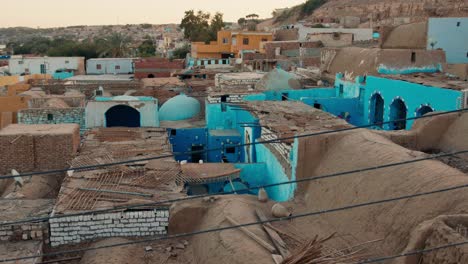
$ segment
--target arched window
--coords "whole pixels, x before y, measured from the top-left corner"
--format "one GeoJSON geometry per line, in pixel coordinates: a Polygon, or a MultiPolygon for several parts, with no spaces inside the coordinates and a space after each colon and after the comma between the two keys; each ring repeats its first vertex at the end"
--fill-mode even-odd
{"type": "Polygon", "coordinates": [[[380,94],[376,93],[371,97],[370,104],[370,123],[379,127],[383,127],[384,115],[384,100],[380,94]]]}
{"type": "Polygon", "coordinates": [[[391,131],[392,130],[402,130],[406,129],[407,120],[403,120],[407,118],[407,108],[404,102],[401,98],[396,98],[393,102],[390,107],[390,120],[391,122],[389,126],[391,131]]]}

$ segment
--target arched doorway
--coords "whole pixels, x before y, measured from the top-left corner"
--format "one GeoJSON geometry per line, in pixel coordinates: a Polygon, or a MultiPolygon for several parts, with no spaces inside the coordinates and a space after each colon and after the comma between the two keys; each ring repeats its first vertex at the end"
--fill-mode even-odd
{"type": "Polygon", "coordinates": [[[390,130],[402,130],[406,129],[406,120],[401,120],[407,118],[407,108],[405,104],[401,98],[396,98],[393,102],[390,107],[390,120],[391,122],[389,126],[390,130]]]}
{"type": "Polygon", "coordinates": [[[418,117],[419,117],[423,116],[428,113],[433,112],[434,112],[434,109],[427,105],[423,105],[417,110],[416,115],[418,117]]]}
{"type": "Polygon", "coordinates": [[[384,100],[380,94],[375,94],[371,97],[370,104],[370,123],[379,127],[383,127],[384,115],[384,100]]]}
{"type": "Polygon", "coordinates": [[[108,110],[105,114],[106,120],[106,127],[140,127],[140,112],[135,109],[129,106],[123,105],[116,105],[108,110]]]}

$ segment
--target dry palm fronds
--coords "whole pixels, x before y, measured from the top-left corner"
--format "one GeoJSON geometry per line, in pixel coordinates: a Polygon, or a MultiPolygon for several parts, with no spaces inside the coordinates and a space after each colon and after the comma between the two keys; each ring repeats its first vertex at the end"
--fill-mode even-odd
{"type": "Polygon", "coordinates": [[[296,250],[294,252],[291,256],[284,260],[283,264],[339,264],[354,263],[362,258],[357,254],[361,251],[350,252],[346,252],[335,250],[331,250],[323,245],[327,241],[333,238],[335,234],[332,235],[323,239],[318,239],[318,235],[313,239],[306,242],[296,250]]]}

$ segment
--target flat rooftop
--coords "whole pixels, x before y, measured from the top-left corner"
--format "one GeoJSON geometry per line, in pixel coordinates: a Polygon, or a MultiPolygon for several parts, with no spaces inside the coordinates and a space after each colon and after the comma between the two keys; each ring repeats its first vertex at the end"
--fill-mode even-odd
{"type": "Polygon", "coordinates": [[[66,81],[83,81],[87,82],[94,81],[133,81],[134,79],[134,75],[132,74],[122,74],[116,75],[108,74],[106,75],[77,75],[66,79],[66,81]]]}
{"type": "MultiPolygon", "coordinates": [[[[171,156],[170,158],[158,159],[124,165],[108,167],[103,167],[93,171],[78,171],[68,175],[65,179],[60,192],[55,212],[61,214],[72,212],[105,209],[126,205],[148,203],[178,198],[186,196],[182,192],[183,186],[176,185],[176,179],[181,173],[180,165],[171,156]]],[[[71,163],[71,170],[76,167],[125,161],[172,154],[166,129],[156,128],[103,128],[90,131],[87,135],[80,153],[71,163]]]]}
{"type": "Polygon", "coordinates": [[[40,124],[36,125],[16,124],[12,124],[0,130],[0,136],[21,135],[53,135],[70,134],[74,134],[77,129],[79,129],[79,125],[75,124],[40,124]]]}
{"type": "Polygon", "coordinates": [[[468,82],[460,80],[456,78],[452,78],[444,73],[416,73],[418,74],[398,75],[382,75],[378,76],[378,77],[391,79],[410,82],[419,84],[427,86],[436,87],[460,91],[468,89],[468,82]]]}
{"type": "MultiPolygon", "coordinates": [[[[347,128],[352,126],[344,120],[318,109],[312,107],[301,102],[289,101],[250,101],[239,104],[240,107],[245,109],[258,119],[263,131],[261,135],[265,135],[267,131],[279,137],[290,137],[299,134],[319,132],[347,128]]],[[[288,143],[293,143],[291,139],[288,143]]]]}

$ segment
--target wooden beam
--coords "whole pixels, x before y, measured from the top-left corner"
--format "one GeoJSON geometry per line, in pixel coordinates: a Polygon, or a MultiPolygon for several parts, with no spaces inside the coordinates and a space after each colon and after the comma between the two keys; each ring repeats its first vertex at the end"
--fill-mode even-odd
{"type": "MultiPolygon", "coordinates": [[[[287,250],[287,246],[283,239],[282,239],[276,231],[266,225],[263,225],[263,227],[273,243],[275,247],[281,255],[283,259],[285,259],[290,256],[290,252],[287,250]]],[[[268,219],[262,211],[258,209],[256,209],[256,213],[260,221],[267,221],[268,219]]]]}
{"type": "Polygon", "coordinates": [[[116,191],[103,189],[87,188],[77,188],[80,190],[87,191],[102,192],[106,193],[119,194],[136,196],[149,197],[153,197],[153,194],[139,193],[134,192],[116,191]]]}
{"type": "MultiPolygon", "coordinates": [[[[271,245],[267,242],[262,239],[252,232],[245,227],[240,227],[239,229],[245,234],[255,241],[270,252],[271,253],[276,254],[277,252],[277,250],[271,245]]],[[[235,226],[239,226],[240,224],[230,217],[228,216],[226,216],[226,218],[231,224],[235,226]]]]}

